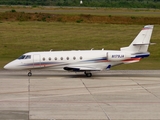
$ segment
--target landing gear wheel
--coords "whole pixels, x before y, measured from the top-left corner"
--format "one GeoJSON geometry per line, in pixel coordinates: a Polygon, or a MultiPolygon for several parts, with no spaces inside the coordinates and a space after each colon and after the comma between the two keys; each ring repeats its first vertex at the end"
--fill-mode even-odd
{"type": "Polygon", "coordinates": [[[87,77],[91,77],[92,75],[92,73],[87,73],[86,75],[87,77]]]}
{"type": "Polygon", "coordinates": [[[89,73],[85,72],[85,75],[88,77],[92,77],[92,73],[89,73]]]}
{"type": "Polygon", "coordinates": [[[32,76],[32,72],[30,71],[28,74],[28,76],[32,76]]]}

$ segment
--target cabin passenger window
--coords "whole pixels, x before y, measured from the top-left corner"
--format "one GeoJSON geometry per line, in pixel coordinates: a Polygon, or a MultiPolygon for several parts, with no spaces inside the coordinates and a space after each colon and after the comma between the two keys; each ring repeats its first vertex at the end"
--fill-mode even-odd
{"type": "Polygon", "coordinates": [[[76,58],[77,57],[73,57],[74,61],[76,58]]]}
{"type": "Polygon", "coordinates": [[[80,56],[81,61],[82,60],[82,56],[80,56]]]}
{"type": "Polygon", "coordinates": [[[49,57],[49,60],[51,60],[51,57],[49,57]]]}
{"type": "Polygon", "coordinates": [[[43,61],[45,61],[45,58],[43,56],[43,61]]]}
{"type": "Polygon", "coordinates": [[[55,57],[55,60],[57,60],[57,57],[55,57]]]}
{"type": "Polygon", "coordinates": [[[69,60],[69,57],[65,58],[68,60],[69,60]]]}
{"type": "Polygon", "coordinates": [[[61,57],[61,60],[63,60],[63,57],[61,57]]]}

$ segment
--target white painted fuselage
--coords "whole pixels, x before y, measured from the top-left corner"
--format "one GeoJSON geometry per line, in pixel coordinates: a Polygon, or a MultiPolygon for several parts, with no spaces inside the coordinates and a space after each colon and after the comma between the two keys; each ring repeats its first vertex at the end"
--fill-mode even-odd
{"type": "Polygon", "coordinates": [[[107,53],[109,52],[113,52],[117,53],[117,51],[96,50],[85,50],[83,51],[55,51],[37,52],[30,52],[23,55],[24,56],[23,60],[22,58],[19,58],[11,62],[4,67],[5,69],[9,68],[10,69],[16,70],[29,69],[27,70],[34,69],[43,69],[41,68],[48,70],[64,70],[64,67],[70,67],[74,66],[74,67],[93,68],[99,70],[104,70],[109,65],[113,66],[118,64],[122,63],[122,61],[114,62],[108,61],[107,58],[107,53]],[[31,57],[28,57],[29,56],[31,57]]]}
{"type": "MultiPolygon", "coordinates": [[[[147,25],[149,26],[145,26],[133,41],[128,47],[121,48],[120,50],[103,50],[105,49],[99,50],[88,50],[68,51],[54,51],[36,52],[32,52],[26,53],[21,56],[17,59],[11,62],[4,66],[5,69],[14,70],[27,70],[32,71],[30,70],[34,69],[57,70],[60,71],[62,70],[74,72],[84,72],[88,77],[92,76],[91,72],[94,71],[100,71],[105,70],[117,65],[121,64],[125,64],[137,62],[142,58],[147,57],[151,54],[147,51],[150,43],[151,33],[152,35],[153,26],[151,25],[147,25]]],[[[30,71],[28,75],[32,75],[30,71]]]]}

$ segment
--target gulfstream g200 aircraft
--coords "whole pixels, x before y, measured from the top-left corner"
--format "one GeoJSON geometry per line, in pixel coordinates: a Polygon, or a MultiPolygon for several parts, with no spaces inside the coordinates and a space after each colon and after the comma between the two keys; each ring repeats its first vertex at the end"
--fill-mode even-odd
{"type": "Polygon", "coordinates": [[[91,77],[92,75],[92,71],[102,71],[110,68],[117,65],[137,62],[141,60],[141,58],[147,57],[151,54],[148,51],[148,46],[151,44],[150,41],[151,36],[153,28],[153,25],[146,25],[140,32],[130,45],[127,47],[123,47],[119,49],[121,50],[88,50],[68,51],[58,51],[38,52],[32,52],[26,53],[21,56],[17,59],[11,62],[4,66],[5,69],[12,70],[29,70],[28,76],[32,76],[31,70],[34,69],[56,70],[61,70],[75,72],[84,72],[87,77],[91,77]]]}

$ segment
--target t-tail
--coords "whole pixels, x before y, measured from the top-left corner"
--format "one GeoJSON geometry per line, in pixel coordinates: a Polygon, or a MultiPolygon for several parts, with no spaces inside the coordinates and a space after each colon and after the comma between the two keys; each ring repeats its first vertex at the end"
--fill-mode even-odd
{"type": "Polygon", "coordinates": [[[152,25],[146,25],[140,32],[128,47],[123,47],[120,49],[122,53],[123,52],[128,53],[130,57],[130,59],[125,60],[122,62],[126,64],[128,63],[139,62],[137,61],[141,60],[141,58],[147,57],[151,54],[148,51],[148,49],[149,45],[156,44],[154,43],[150,43],[150,41],[153,29],[154,26],[152,25]]]}
{"type": "Polygon", "coordinates": [[[124,51],[132,53],[144,53],[148,52],[148,49],[149,45],[153,44],[155,43],[150,43],[150,41],[153,29],[154,26],[152,25],[146,25],[140,32],[133,41],[128,47],[123,47],[122,46],[121,51],[124,51]]]}

